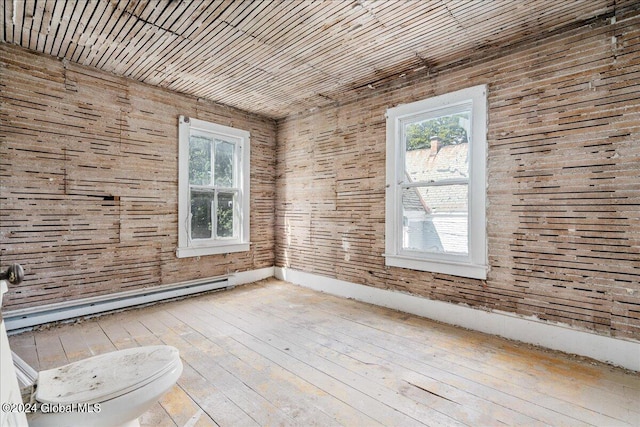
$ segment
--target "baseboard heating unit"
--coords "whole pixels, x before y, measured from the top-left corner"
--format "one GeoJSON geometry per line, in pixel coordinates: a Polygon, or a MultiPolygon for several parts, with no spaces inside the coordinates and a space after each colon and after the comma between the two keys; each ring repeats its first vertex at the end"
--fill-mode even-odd
{"type": "Polygon", "coordinates": [[[230,283],[230,276],[219,276],[200,280],[191,281],[134,290],[99,296],[56,303],[35,307],[5,311],[3,313],[6,329],[10,331],[20,330],[38,325],[75,318],[89,316],[110,311],[147,304],[155,302],[214,290],[232,287],[230,283]]]}

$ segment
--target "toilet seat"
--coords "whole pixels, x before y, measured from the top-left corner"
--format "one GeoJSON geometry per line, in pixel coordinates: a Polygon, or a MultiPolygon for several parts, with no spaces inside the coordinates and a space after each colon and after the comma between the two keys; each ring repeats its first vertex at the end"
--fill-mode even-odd
{"type": "Polygon", "coordinates": [[[142,387],[181,365],[178,350],[170,346],[148,346],[117,351],[93,357],[56,368],[39,372],[35,397],[37,402],[63,405],[70,404],[88,404],[104,402],[121,396],[142,387]]]}

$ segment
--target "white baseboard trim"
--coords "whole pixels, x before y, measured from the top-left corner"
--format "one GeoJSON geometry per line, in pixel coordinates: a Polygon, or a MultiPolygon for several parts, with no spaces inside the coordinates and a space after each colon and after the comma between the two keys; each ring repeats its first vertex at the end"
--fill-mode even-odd
{"type": "Polygon", "coordinates": [[[450,324],[552,349],[588,357],[636,371],[640,371],[640,342],[618,339],[595,334],[558,324],[553,324],[504,312],[489,312],[455,304],[432,300],[399,292],[375,288],[287,268],[275,267],[275,274],[277,278],[294,284],[335,295],[394,309],[450,324]]]}
{"type": "Polygon", "coordinates": [[[249,271],[239,272],[232,273],[229,278],[230,286],[235,286],[250,283],[261,280],[271,277],[275,277],[275,267],[271,266],[273,267],[268,267],[249,271]]]}

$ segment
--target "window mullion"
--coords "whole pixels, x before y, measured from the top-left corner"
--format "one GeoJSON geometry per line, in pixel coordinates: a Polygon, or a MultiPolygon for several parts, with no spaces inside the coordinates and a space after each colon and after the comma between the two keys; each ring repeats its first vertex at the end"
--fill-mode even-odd
{"type": "Polygon", "coordinates": [[[402,248],[402,238],[404,231],[404,227],[402,207],[402,199],[403,191],[402,186],[399,182],[395,187],[395,194],[396,204],[395,208],[396,212],[396,236],[394,244],[395,246],[395,254],[400,253],[402,248]]]}
{"type": "Polygon", "coordinates": [[[211,180],[210,185],[215,187],[216,183],[215,179],[216,179],[215,165],[216,153],[215,154],[216,148],[215,139],[214,137],[211,141],[210,157],[211,167],[211,180]]]}
{"type": "Polygon", "coordinates": [[[196,190],[205,192],[206,191],[214,191],[215,189],[215,187],[214,186],[206,185],[190,185],[190,190],[196,190]]]}
{"type": "Polygon", "coordinates": [[[211,215],[212,223],[212,238],[213,240],[217,240],[217,227],[218,223],[217,219],[218,205],[218,192],[217,188],[214,188],[214,195],[212,203],[213,204],[212,209],[211,215]]]}
{"type": "Polygon", "coordinates": [[[210,183],[213,188],[213,192],[214,194],[212,204],[213,204],[211,212],[212,233],[211,240],[217,240],[217,187],[215,186],[216,180],[215,162],[216,156],[216,148],[215,137],[211,141],[210,157],[211,167],[211,181],[210,183]]]}
{"type": "Polygon", "coordinates": [[[192,199],[192,192],[193,186],[189,185],[188,187],[187,202],[188,215],[184,225],[186,231],[187,241],[190,243],[192,240],[192,227],[191,223],[193,215],[191,203],[192,199]]]}
{"type": "Polygon", "coordinates": [[[410,188],[423,187],[433,187],[453,185],[469,185],[469,179],[444,179],[446,180],[434,181],[420,181],[416,182],[404,183],[400,184],[400,187],[404,189],[410,188]]]}

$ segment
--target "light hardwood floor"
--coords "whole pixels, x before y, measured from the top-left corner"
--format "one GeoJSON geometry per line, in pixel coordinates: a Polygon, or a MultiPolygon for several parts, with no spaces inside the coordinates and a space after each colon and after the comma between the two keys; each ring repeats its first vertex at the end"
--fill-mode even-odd
{"type": "Polygon", "coordinates": [[[228,290],[11,336],[11,348],[36,369],[46,369],[117,349],[165,343],[179,348],[185,369],[177,385],[140,419],[143,426],[194,426],[319,425],[323,426],[502,425],[640,425],[640,375],[605,365],[438,323],[410,315],[312,291],[273,279],[228,290]]]}

